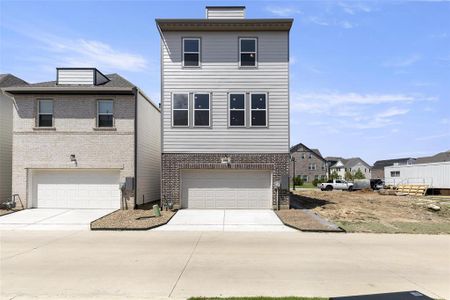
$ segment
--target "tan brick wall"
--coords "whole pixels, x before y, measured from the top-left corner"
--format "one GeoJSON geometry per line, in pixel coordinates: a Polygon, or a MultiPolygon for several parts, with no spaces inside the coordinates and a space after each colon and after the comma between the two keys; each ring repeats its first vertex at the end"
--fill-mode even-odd
{"type": "Polygon", "coordinates": [[[323,167],[325,163],[322,159],[319,158],[313,153],[314,152],[300,146],[295,152],[291,153],[291,157],[295,157],[295,175],[294,172],[294,164],[291,160],[290,165],[290,169],[291,183],[294,176],[308,176],[308,182],[312,182],[316,176],[322,177],[323,176],[327,177],[327,173],[326,166],[324,169],[323,167]],[[309,170],[309,164],[316,164],[316,170],[309,170]],[[304,155],[304,158],[301,157],[304,155]],[[311,155],[311,158],[308,157],[311,155]]]}
{"type": "MultiPolygon", "coordinates": [[[[27,175],[27,170],[37,168],[75,168],[70,161],[70,155],[75,153],[78,164],[76,168],[115,168],[120,169],[121,182],[127,176],[134,176],[134,96],[117,96],[69,95],[54,95],[47,97],[39,95],[21,95],[16,97],[17,109],[14,113],[13,152],[13,193],[18,193],[27,207],[27,194],[28,186],[27,175]],[[96,104],[98,99],[114,99],[114,111],[116,131],[102,131],[94,130],[96,122],[96,104]],[[54,100],[54,120],[55,130],[35,130],[36,100],[42,98],[50,98],[54,100]]],[[[133,202],[133,198],[129,198],[129,205],[133,202]]]]}

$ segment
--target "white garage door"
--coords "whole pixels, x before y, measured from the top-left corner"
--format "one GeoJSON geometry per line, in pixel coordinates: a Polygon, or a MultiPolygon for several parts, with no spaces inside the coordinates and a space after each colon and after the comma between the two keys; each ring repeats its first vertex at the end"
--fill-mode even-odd
{"type": "Polygon", "coordinates": [[[228,208],[255,208],[264,209],[271,208],[271,171],[211,170],[183,170],[181,175],[182,185],[182,208],[215,208],[219,209],[228,208]]]}
{"type": "Polygon", "coordinates": [[[120,197],[119,180],[120,176],[119,171],[103,170],[42,170],[38,171],[33,171],[32,175],[33,195],[33,207],[46,208],[120,208],[120,197]]]}

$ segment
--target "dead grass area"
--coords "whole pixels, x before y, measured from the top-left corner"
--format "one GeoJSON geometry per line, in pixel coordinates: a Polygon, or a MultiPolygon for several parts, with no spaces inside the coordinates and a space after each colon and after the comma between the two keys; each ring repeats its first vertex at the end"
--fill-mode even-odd
{"type": "Polygon", "coordinates": [[[313,210],[325,218],[335,223],[344,229],[349,232],[403,233],[413,233],[436,234],[445,233],[450,234],[450,201],[445,198],[434,198],[403,196],[381,195],[372,191],[357,191],[353,192],[339,191],[302,190],[293,192],[292,201],[301,207],[313,210]],[[430,204],[436,204],[441,208],[440,211],[433,211],[426,207],[430,204]]]}
{"type": "Polygon", "coordinates": [[[333,224],[329,224],[324,222],[320,222],[310,214],[299,209],[291,209],[287,210],[282,210],[276,211],[276,213],[283,223],[291,227],[304,231],[330,232],[342,232],[339,228],[333,224]]]}
{"type": "Polygon", "coordinates": [[[147,230],[166,224],[176,212],[170,211],[161,211],[161,216],[156,218],[150,205],[132,210],[118,210],[91,223],[91,230],[147,230]]]}

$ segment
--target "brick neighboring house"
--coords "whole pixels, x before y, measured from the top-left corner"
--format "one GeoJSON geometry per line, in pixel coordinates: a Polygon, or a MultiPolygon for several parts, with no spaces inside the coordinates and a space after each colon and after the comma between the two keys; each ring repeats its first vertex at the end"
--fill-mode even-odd
{"type": "Polygon", "coordinates": [[[289,176],[289,33],[293,19],[245,19],[245,6],[213,7],[207,6],[205,19],[157,19],[156,24],[161,36],[161,61],[162,161],[162,197],[173,201],[176,208],[273,208],[278,205],[282,208],[289,208],[289,194],[287,190],[276,191],[276,182],[289,176]]]}
{"type": "MultiPolygon", "coordinates": [[[[8,201],[12,195],[12,191],[11,188],[12,184],[11,180],[12,176],[12,124],[13,102],[11,97],[9,97],[0,90],[0,204],[8,201]]],[[[11,74],[0,74],[0,88],[3,88],[11,86],[23,85],[28,84],[21,79],[11,74]]]]}
{"type": "Polygon", "coordinates": [[[345,179],[345,171],[350,171],[353,175],[359,170],[362,172],[366,179],[372,179],[371,172],[371,166],[365,162],[365,161],[358,157],[350,158],[346,159],[341,157],[328,157],[324,158],[328,161],[329,166],[329,173],[331,174],[334,172],[336,172],[340,178],[345,179]]]}
{"type": "Polygon", "coordinates": [[[12,192],[19,194],[26,207],[53,208],[132,208],[140,204],[160,199],[160,111],[140,89],[117,74],[104,75],[95,68],[57,68],[57,81],[47,82],[10,87],[3,90],[14,98],[15,106],[13,117],[13,157],[12,192]],[[125,190],[120,188],[129,178],[125,190]]]}
{"type": "Polygon", "coordinates": [[[322,156],[318,149],[311,149],[301,143],[300,143],[290,148],[291,160],[290,166],[291,174],[291,179],[295,177],[299,176],[306,182],[311,182],[315,179],[326,179],[328,173],[327,166],[327,162],[322,156]]]}

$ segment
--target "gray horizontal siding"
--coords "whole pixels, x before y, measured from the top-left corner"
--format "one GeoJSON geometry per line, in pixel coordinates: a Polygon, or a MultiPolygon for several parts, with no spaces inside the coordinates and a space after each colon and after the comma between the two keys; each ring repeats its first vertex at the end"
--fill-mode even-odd
{"type": "Polygon", "coordinates": [[[215,8],[211,9],[207,9],[207,18],[210,19],[242,19],[245,17],[245,13],[244,9],[231,9],[221,8],[223,9],[218,8],[215,8]]]}
{"type": "Polygon", "coordinates": [[[92,69],[61,69],[57,71],[58,73],[58,84],[93,84],[94,82],[94,73],[92,69]]]}
{"type": "Polygon", "coordinates": [[[288,32],[271,32],[251,33],[209,32],[205,33],[191,32],[184,33],[164,32],[165,39],[162,48],[163,70],[162,74],[163,92],[162,98],[163,134],[163,152],[246,152],[285,153],[289,151],[289,141],[288,38],[288,32]],[[207,92],[212,93],[211,102],[212,128],[171,128],[171,95],[178,92],[207,92]],[[228,128],[228,96],[229,92],[268,92],[268,128],[228,128]],[[249,69],[239,68],[238,63],[238,37],[258,37],[258,68],[249,69]],[[201,68],[182,68],[181,42],[183,37],[201,37],[202,55],[201,68]]]}

